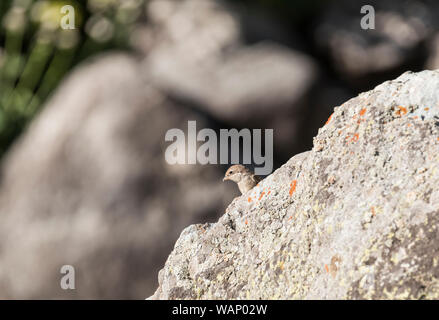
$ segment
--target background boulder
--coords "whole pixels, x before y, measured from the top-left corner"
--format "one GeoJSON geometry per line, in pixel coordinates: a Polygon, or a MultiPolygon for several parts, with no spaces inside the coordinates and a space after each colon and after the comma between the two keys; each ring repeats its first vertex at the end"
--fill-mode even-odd
{"type": "Polygon", "coordinates": [[[170,101],[139,76],[140,61],[128,55],[109,55],[87,65],[73,73],[30,127],[5,160],[0,190],[0,265],[0,297],[6,298],[137,298],[146,291],[153,291],[156,281],[156,273],[161,268],[181,229],[191,223],[214,219],[233,197],[234,190],[221,182],[222,172],[213,166],[169,165],[164,159],[166,131],[171,128],[180,128],[187,132],[187,119],[196,120],[199,126],[211,126],[205,117],[170,101]],[[76,273],[76,290],[61,290],[60,285],[62,265],[73,265],[76,273]]]}

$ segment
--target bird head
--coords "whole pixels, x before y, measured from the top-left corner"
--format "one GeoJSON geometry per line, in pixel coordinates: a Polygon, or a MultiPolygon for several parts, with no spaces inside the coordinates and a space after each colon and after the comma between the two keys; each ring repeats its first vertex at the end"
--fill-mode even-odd
{"type": "Polygon", "coordinates": [[[239,165],[234,165],[229,168],[226,173],[224,179],[223,177],[223,181],[229,180],[239,183],[244,176],[249,173],[248,169],[247,168],[243,166],[238,164],[239,165]]]}

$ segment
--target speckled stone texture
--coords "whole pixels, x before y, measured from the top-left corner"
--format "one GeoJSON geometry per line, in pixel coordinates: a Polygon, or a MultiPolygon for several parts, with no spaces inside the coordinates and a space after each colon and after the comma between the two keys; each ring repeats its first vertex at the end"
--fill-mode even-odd
{"type": "Polygon", "coordinates": [[[425,71],[418,73],[406,73],[395,80],[386,82],[371,91],[364,93],[336,108],[333,114],[315,138],[313,150],[295,156],[256,187],[233,201],[217,223],[190,226],[183,231],[159,276],[159,287],[152,299],[402,299],[439,299],[439,71],[425,71]]]}

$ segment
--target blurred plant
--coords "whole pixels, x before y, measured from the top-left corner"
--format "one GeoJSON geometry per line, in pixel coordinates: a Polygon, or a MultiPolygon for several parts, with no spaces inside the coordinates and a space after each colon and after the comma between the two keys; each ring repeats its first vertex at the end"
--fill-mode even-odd
{"type": "Polygon", "coordinates": [[[72,67],[91,55],[110,49],[128,49],[130,36],[138,20],[144,13],[144,0],[24,0],[0,0],[0,7],[0,157],[40,108],[42,104],[58,85],[61,80],[72,67]],[[60,22],[63,16],[60,9],[67,4],[75,8],[75,30],[65,30],[60,28],[60,22]]]}

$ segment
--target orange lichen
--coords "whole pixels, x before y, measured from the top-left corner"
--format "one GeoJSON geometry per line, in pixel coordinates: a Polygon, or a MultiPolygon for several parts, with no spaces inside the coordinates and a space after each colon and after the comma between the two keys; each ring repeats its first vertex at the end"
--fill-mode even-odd
{"type": "Polygon", "coordinates": [[[353,142],[357,142],[359,139],[359,134],[357,133],[355,133],[351,141],[353,142]]]}
{"type": "MultiPolygon", "coordinates": [[[[360,110],[359,113],[359,117],[357,121],[355,122],[358,124],[359,124],[364,121],[365,121],[364,118],[361,117],[364,116],[366,112],[366,108],[364,108],[360,110]]],[[[354,120],[357,119],[357,115],[354,115],[353,118],[354,120]]]]}
{"type": "Polygon", "coordinates": [[[347,145],[350,142],[357,142],[359,139],[359,135],[360,134],[356,133],[352,135],[348,134],[345,138],[346,142],[347,145]]]}
{"type": "Polygon", "coordinates": [[[331,258],[331,261],[329,269],[330,272],[332,277],[335,278],[336,274],[339,269],[339,264],[340,264],[342,260],[340,256],[338,255],[336,255],[331,258]]]}
{"type": "Polygon", "coordinates": [[[248,202],[251,202],[252,200],[252,198],[250,197],[248,197],[248,202]]]}
{"type": "Polygon", "coordinates": [[[293,217],[291,215],[288,219],[288,221],[292,220],[293,217]]]}
{"type": "Polygon", "coordinates": [[[284,269],[284,262],[280,262],[279,265],[279,269],[283,271],[284,269]]]}
{"type": "Polygon", "coordinates": [[[426,111],[428,111],[430,109],[427,107],[423,109],[426,111]]]}
{"type": "Polygon", "coordinates": [[[333,114],[331,114],[327,120],[325,124],[325,125],[329,123],[331,120],[333,114]]]}
{"type": "Polygon", "coordinates": [[[325,264],[324,267],[326,272],[329,273],[329,268],[327,264],[325,264]]]}
{"type": "Polygon", "coordinates": [[[260,195],[260,196],[258,200],[261,200],[265,193],[266,192],[262,192],[260,195]]]}
{"type": "Polygon", "coordinates": [[[296,189],[297,184],[297,180],[293,180],[290,184],[290,188],[289,195],[292,196],[296,189]]]}
{"type": "Polygon", "coordinates": [[[249,220],[245,219],[245,224],[248,225],[248,221],[249,220]]]}
{"type": "Polygon", "coordinates": [[[372,216],[375,217],[376,214],[374,206],[371,207],[372,216]]]}
{"type": "Polygon", "coordinates": [[[402,116],[406,114],[407,114],[407,108],[401,106],[397,106],[398,109],[400,109],[396,111],[396,113],[398,116],[402,116]]]}

